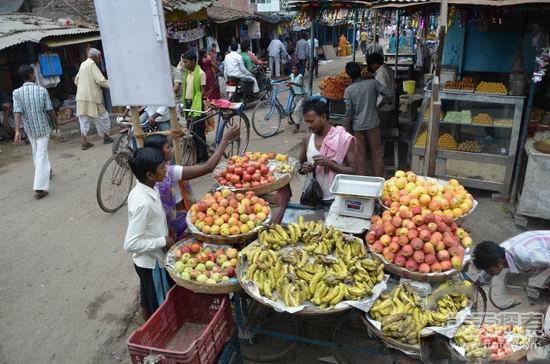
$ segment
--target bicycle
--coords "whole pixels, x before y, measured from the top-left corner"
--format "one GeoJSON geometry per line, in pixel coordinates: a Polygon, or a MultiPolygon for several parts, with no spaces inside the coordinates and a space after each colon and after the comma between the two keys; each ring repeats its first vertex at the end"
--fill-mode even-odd
{"type": "Polygon", "coordinates": [[[281,81],[272,81],[273,90],[270,99],[262,101],[256,105],[252,115],[252,126],[255,132],[260,136],[264,138],[270,137],[278,133],[281,123],[282,117],[284,116],[289,118],[289,124],[293,125],[297,124],[294,121],[292,116],[296,108],[299,98],[295,93],[292,87],[279,88],[281,81]],[[290,91],[286,107],[283,107],[277,96],[287,91],[290,91]]]}
{"type": "MultiPolygon", "coordinates": [[[[248,144],[250,131],[248,118],[242,111],[242,105],[237,109],[219,109],[212,115],[208,115],[212,109],[201,111],[186,109],[181,109],[182,112],[199,112],[206,116],[196,120],[192,118],[189,122],[189,128],[182,127],[182,121],[178,120],[183,135],[180,141],[182,148],[182,165],[191,165],[196,164],[196,153],[195,138],[211,151],[220,144],[225,128],[237,124],[241,127],[241,135],[229,143],[223,154],[226,159],[235,154],[245,154],[248,144]],[[216,129],[216,136],[212,147],[192,131],[194,125],[216,115],[219,117],[216,129]]],[[[131,128],[132,124],[128,118],[118,117],[117,123],[124,128],[113,144],[112,155],[105,163],[100,172],[96,188],[96,198],[101,209],[108,213],[113,213],[119,210],[126,202],[133,185],[133,174],[128,163],[128,159],[135,149],[136,145],[131,128]]],[[[147,131],[147,124],[142,126],[147,135],[158,133],[165,134],[170,132],[147,131]]]]}

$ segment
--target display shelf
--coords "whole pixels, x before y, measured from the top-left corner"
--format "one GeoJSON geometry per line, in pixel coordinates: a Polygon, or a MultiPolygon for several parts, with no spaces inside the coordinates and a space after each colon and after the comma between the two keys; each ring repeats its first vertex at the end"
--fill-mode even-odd
{"type": "MultiPolygon", "coordinates": [[[[509,195],[521,125],[525,97],[517,96],[484,94],[467,92],[458,91],[443,91],[439,93],[441,101],[442,119],[447,112],[452,111],[460,112],[468,110],[472,112],[472,118],[481,113],[489,114],[494,120],[512,120],[512,125],[488,125],[447,122],[440,121],[440,133],[450,133],[457,144],[469,141],[476,141],[483,147],[494,145],[495,150],[493,154],[482,149],[480,153],[439,149],[436,153],[436,176],[445,179],[456,178],[466,187],[479,188],[499,192],[505,196],[509,195]],[[498,154],[500,148],[507,154],[498,154]]],[[[410,154],[412,169],[416,172],[422,172],[426,147],[415,146],[418,136],[427,128],[427,122],[425,117],[429,112],[431,91],[426,91],[421,110],[412,136],[410,154]]]]}

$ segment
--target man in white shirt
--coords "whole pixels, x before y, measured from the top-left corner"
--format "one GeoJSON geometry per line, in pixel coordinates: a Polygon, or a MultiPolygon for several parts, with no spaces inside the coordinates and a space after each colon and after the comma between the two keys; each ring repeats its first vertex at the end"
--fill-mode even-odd
{"type": "Polygon", "coordinates": [[[269,66],[272,77],[279,78],[280,76],[280,68],[282,60],[286,60],[287,52],[285,48],[283,43],[278,39],[274,38],[270,43],[267,49],[268,54],[269,58],[269,66]]]}
{"type": "Polygon", "coordinates": [[[246,68],[242,57],[238,51],[238,44],[232,42],[231,47],[231,51],[225,56],[224,63],[224,77],[226,80],[231,77],[250,80],[254,82],[253,91],[255,93],[259,92],[259,88],[256,80],[254,76],[246,68]]]}
{"type": "Polygon", "coordinates": [[[311,38],[307,40],[308,48],[307,53],[310,65],[309,68],[312,74],[315,72],[315,76],[318,77],[318,53],[319,43],[318,41],[315,37],[314,40],[313,61],[311,58],[311,49],[312,41],[311,43],[311,38]]]}
{"type": "Polygon", "coordinates": [[[140,120],[142,125],[147,121],[149,125],[152,129],[156,125],[159,131],[165,131],[170,130],[170,116],[169,107],[165,106],[150,105],[145,107],[144,112],[140,116],[140,120]]]}
{"type": "MultiPolygon", "coordinates": [[[[394,73],[390,66],[384,63],[383,56],[378,53],[370,53],[367,58],[367,63],[370,69],[375,72],[375,80],[379,82],[389,93],[392,97],[386,98],[381,95],[378,96],[377,102],[377,106],[381,119],[384,119],[381,114],[393,111],[395,108],[395,86],[394,73]]],[[[385,120],[380,120],[383,125],[385,120]]]]}
{"type": "Polygon", "coordinates": [[[169,236],[165,212],[155,183],[162,182],[166,174],[166,167],[163,155],[159,150],[152,148],[139,148],[129,159],[129,164],[138,181],[128,196],[128,226],[124,242],[124,250],[133,253],[135,269],[140,279],[140,303],[144,320],[148,319],[164,300],[168,290],[173,283],[163,268],[165,253],[174,243],[174,239],[169,236]]]}

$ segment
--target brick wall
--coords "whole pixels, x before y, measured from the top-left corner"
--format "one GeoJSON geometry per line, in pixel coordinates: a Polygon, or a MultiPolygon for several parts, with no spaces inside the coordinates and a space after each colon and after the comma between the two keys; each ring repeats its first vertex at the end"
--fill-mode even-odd
{"type": "Polygon", "coordinates": [[[66,1],[58,0],[27,0],[27,4],[31,7],[31,11],[35,13],[47,6],[47,8],[40,12],[40,15],[55,18],[66,16],[74,18],[82,17],[84,20],[96,22],[96,14],[93,0],[64,0],[66,1]]]}

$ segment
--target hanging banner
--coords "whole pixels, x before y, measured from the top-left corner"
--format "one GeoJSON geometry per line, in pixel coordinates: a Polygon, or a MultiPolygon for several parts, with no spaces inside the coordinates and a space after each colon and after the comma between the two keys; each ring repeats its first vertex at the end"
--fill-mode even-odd
{"type": "Polygon", "coordinates": [[[261,29],[260,22],[250,22],[252,23],[248,24],[248,33],[249,39],[261,39],[261,29]]]}
{"type": "Polygon", "coordinates": [[[204,28],[202,27],[186,30],[177,30],[167,29],[167,37],[171,39],[175,39],[182,43],[194,41],[201,39],[204,35],[204,28]]]}

